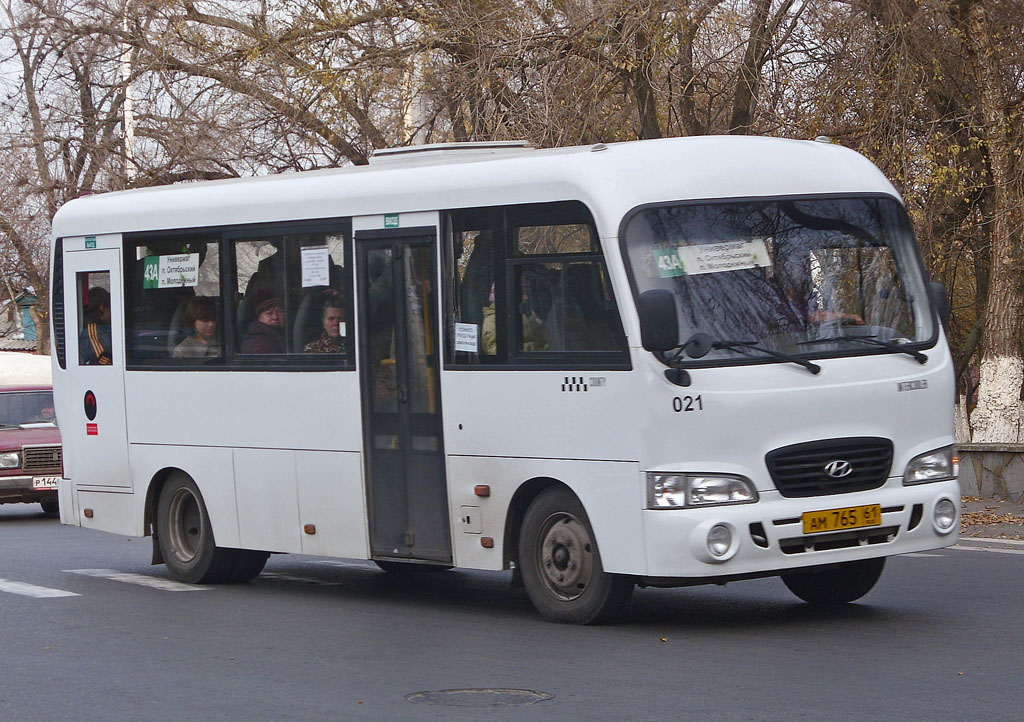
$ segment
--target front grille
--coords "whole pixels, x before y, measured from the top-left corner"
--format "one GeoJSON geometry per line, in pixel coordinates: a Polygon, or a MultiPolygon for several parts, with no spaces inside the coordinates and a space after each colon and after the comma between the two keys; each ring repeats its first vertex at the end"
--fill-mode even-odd
{"type": "Polygon", "coordinates": [[[30,447],[23,447],[23,469],[27,472],[53,471],[57,472],[61,471],[62,446],[56,446],[30,447]]]}
{"type": "MultiPolygon", "coordinates": [[[[871,437],[833,439],[797,444],[780,448],[768,453],[765,458],[770,475],[780,493],[785,497],[795,498],[845,493],[873,489],[883,485],[890,472],[893,454],[893,445],[889,439],[871,437]],[[825,468],[834,462],[845,462],[851,470],[845,476],[835,476],[828,474],[825,468]]],[[[840,464],[832,466],[834,471],[844,472],[846,468],[840,464]]]]}

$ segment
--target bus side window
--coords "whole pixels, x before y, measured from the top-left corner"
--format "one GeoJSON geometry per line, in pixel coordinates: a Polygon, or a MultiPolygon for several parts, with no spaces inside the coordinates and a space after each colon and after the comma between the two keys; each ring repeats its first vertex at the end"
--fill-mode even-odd
{"type": "Polygon", "coordinates": [[[447,359],[456,363],[483,364],[496,363],[505,352],[505,345],[498,332],[503,328],[504,301],[502,279],[496,276],[496,269],[499,265],[503,238],[504,215],[500,207],[452,211],[449,217],[452,225],[450,240],[445,256],[445,272],[449,280],[445,299],[448,317],[447,334],[447,359]]]}
{"type": "Polygon", "coordinates": [[[556,354],[603,353],[605,361],[626,354],[626,343],[592,216],[584,204],[577,201],[558,202],[450,211],[451,232],[445,258],[450,290],[445,299],[449,321],[447,329],[447,361],[462,364],[549,364],[556,354]]]}
{"type": "Polygon", "coordinates": [[[480,329],[480,355],[493,356],[497,354],[495,292],[493,258],[493,233],[489,228],[480,231],[464,234],[463,241],[468,254],[464,268],[460,274],[462,278],[459,290],[460,300],[460,322],[477,325],[480,329]]]}
{"type": "Polygon", "coordinates": [[[286,350],[285,340],[287,332],[288,310],[286,306],[284,237],[277,236],[263,239],[237,241],[233,244],[237,274],[238,290],[242,296],[237,313],[238,324],[237,349],[240,354],[284,354],[286,350]]]}
{"type": "Polygon", "coordinates": [[[113,361],[111,326],[111,301],[109,272],[81,272],[76,275],[79,304],[79,343],[79,365],[111,365],[113,361]]]}
{"type": "Polygon", "coordinates": [[[125,239],[125,292],[126,352],[129,362],[144,365],[190,365],[203,358],[204,362],[224,356],[220,340],[220,271],[218,243],[206,238],[169,237],[125,239]]]}
{"type": "Polygon", "coordinates": [[[344,233],[338,231],[269,235],[256,239],[237,240],[232,243],[236,270],[236,349],[240,355],[268,355],[301,354],[314,361],[310,354],[329,354],[336,364],[339,356],[351,359],[347,330],[348,315],[350,311],[350,284],[346,273],[348,248],[344,233]]]}
{"type": "Polygon", "coordinates": [[[292,352],[308,354],[347,354],[350,346],[348,332],[349,295],[346,282],[346,243],[343,233],[318,234],[300,236],[298,242],[299,265],[298,272],[293,274],[289,284],[289,292],[294,296],[297,309],[292,327],[290,342],[292,352]]]}
{"type": "Polygon", "coordinates": [[[581,203],[567,202],[511,208],[509,214],[509,232],[514,241],[510,254],[518,258],[510,258],[521,294],[515,350],[519,352],[617,352],[625,350],[625,339],[607,275],[596,231],[588,210],[581,203]]]}

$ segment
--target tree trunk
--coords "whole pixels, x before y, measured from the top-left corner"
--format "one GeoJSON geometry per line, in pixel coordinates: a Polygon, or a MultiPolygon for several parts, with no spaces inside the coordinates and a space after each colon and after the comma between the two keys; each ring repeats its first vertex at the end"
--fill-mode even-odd
{"type": "Polygon", "coordinates": [[[1016,443],[1021,435],[1021,388],[1024,381],[1024,359],[1021,352],[1020,327],[1024,302],[1020,229],[1015,219],[1020,200],[1014,192],[1014,158],[1003,78],[992,36],[985,2],[966,2],[959,6],[959,20],[967,38],[967,61],[977,81],[977,110],[980,117],[979,131],[987,151],[993,189],[991,228],[992,266],[985,312],[985,325],[978,404],[972,415],[973,442],[1016,443]]]}
{"type": "Polygon", "coordinates": [[[752,20],[749,38],[744,56],[737,73],[737,80],[733,97],[733,106],[728,133],[733,134],[748,134],[752,128],[754,108],[759,94],[761,81],[761,71],[767,43],[768,30],[767,26],[772,0],[756,0],[754,4],[754,16],[752,20]]]}

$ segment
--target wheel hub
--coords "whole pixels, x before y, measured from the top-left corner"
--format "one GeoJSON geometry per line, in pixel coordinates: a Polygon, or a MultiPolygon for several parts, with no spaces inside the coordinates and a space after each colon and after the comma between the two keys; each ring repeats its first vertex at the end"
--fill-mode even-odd
{"type": "Polygon", "coordinates": [[[582,594],[590,582],[593,569],[593,563],[590,537],[584,524],[572,514],[560,513],[549,518],[545,524],[540,547],[540,565],[543,575],[543,580],[551,593],[558,598],[566,601],[574,599],[582,594]]]}
{"type": "Polygon", "coordinates": [[[177,489],[172,498],[169,507],[169,529],[171,549],[181,562],[187,563],[193,560],[198,553],[201,544],[202,518],[198,500],[186,489],[177,489]]]}

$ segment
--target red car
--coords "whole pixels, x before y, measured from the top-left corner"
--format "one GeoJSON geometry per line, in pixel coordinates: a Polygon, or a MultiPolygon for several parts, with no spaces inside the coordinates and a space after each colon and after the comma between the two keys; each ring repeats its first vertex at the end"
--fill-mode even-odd
{"type": "Polygon", "coordinates": [[[0,386],[0,503],[39,503],[47,514],[58,514],[57,484],[62,475],[62,456],[61,437],[55,419],[52,387],[42,385],[0,386]]]}

